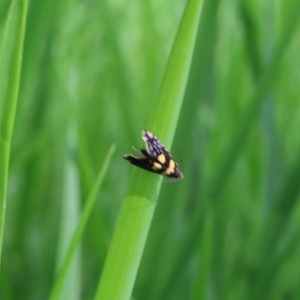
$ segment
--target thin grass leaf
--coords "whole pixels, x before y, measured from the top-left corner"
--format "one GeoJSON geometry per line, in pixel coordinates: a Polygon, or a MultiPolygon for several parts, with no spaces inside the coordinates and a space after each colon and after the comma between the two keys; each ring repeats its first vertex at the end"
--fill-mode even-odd
{"type": "Polygon", "coordinates": [[[26,0],[22,1],[16,0],[11,2],[9,12],[5,26],[3,39],[0,48],[0,69],[2,74],[0,80],[1,87],[0,90],[0,104],[4,103],[0,121],[0,264],[1,266],[2,248],[5,220],[8,174],[9,168],[10,150],[16,110],[19,91],[21,73],[23,49],[27,11],[27,6],[28,4],[26,0]]]}
{"type": "Polygon", "coordinates": [[[89,217],[93,208],[96,198],[102,183],[107,171],[113,153],[115,149],[115,145],[112,145],[109,150],[104,160],[104,163],[97,177],[93,187],[89,195],[84,207],[77,226],[71,241],[60,269],[58,273],[56,281],[51,293],[50,300],[59,299],[61,291],[63,287],[64,282],[66,279],[67,273],[71,263],[76,250],[81,240],[83,232],[87,223],[89,217]]]}
{"type": "MultiPolygon", "coordinates": [[[[129,190],[128,195],[125,199],[114,233],[109,251],[98,288],[95,299],[130,299],[134,283],[154,211],[161,184],[160,178],[144,171],[135,169],[129,190]]],[[[191,0],[187,4],[172,50],[168,63],[157,104],[148,129],[154,132],[163,142],[167,148],[170,148],[175,132],[181,107],[183,95],[185,89],[189,71],[202,4],[202,0],[191,0]]]]}

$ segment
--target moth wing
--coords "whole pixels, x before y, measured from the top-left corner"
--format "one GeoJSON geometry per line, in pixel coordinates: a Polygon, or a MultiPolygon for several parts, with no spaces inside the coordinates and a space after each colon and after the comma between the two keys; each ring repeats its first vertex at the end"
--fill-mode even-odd
{"type": "Polygon", "coordinates": [[[142,133],[142,139],[144,140],[147,151],[149,155],[153,157],[157,157],[158,155],[163,153],[164,154],[167,152],[164,146],[158,138],[150,132],[146,130],[143,130],[142,133]]]}
{"type": "Polygon", "coordinates": [[[147,157],[139,156],[139,157],[128,154],[129,155],[123,155],[123,158],[127,160],[132,164],[138,167],[148,171],[156,173],[160,173],[159,170],[153,169],[153,160],[149,160],[147,157]]]}

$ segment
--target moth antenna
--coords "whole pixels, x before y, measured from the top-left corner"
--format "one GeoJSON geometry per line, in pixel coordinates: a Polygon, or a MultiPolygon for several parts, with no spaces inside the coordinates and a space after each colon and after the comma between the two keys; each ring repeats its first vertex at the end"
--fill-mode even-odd
{"type": "Polygon", "coordinates": [[[137,149],[133,146],[132,145],[132,149],[137,152],[140,153],[141,153],[141,151],[137,149]]]}

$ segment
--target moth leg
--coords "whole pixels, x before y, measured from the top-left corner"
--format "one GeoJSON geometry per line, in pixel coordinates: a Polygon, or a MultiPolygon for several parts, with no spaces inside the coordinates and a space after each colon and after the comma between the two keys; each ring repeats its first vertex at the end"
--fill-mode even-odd
{"type": "MultiPolygon", "coordinates": [[[[132,145],[132,149],[137,152],[137,153],[141,155],[142,154],[143,154],[142,151],[137,149],[133,146],[132,145]]],[[[143,156],[144,156],[145,155],[143,155],[143,156]]]]}

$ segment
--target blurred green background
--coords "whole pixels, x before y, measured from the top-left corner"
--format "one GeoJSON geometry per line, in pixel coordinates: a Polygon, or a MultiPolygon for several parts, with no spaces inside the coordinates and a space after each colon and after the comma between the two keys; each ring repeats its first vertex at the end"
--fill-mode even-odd
{"type": "MultiPolygon", "coordinates": [[[[135,299],[300,299],[300,208],[298,204],[300,183],[300,88],[300,33],[295,17],[298,1],[212,0],[204,3],[189,80],[173,145],[172,153],[184,171],[185,180],[173,183],[164,180],[160,196],[133,293],[135,299]]],[[[131,146],[141,147],[141,130],[146,128],[156,100],[169,53],[186,1],[181,0],[109,1],[62,1],[32,0],[29,4],[20,93],[14,131],[9,178],[7,211],[0,283],[0,299],[48,299],[62,255],[109,147],[115,143],[116,149],[72,267],[69,284],[62,299],[93,299],[118,214],[134,167],[122,159],[123,154],[132,152],[131,146]]],[[[0,2],[0,39],[2,35],[10,1],[0,2]]]]}

